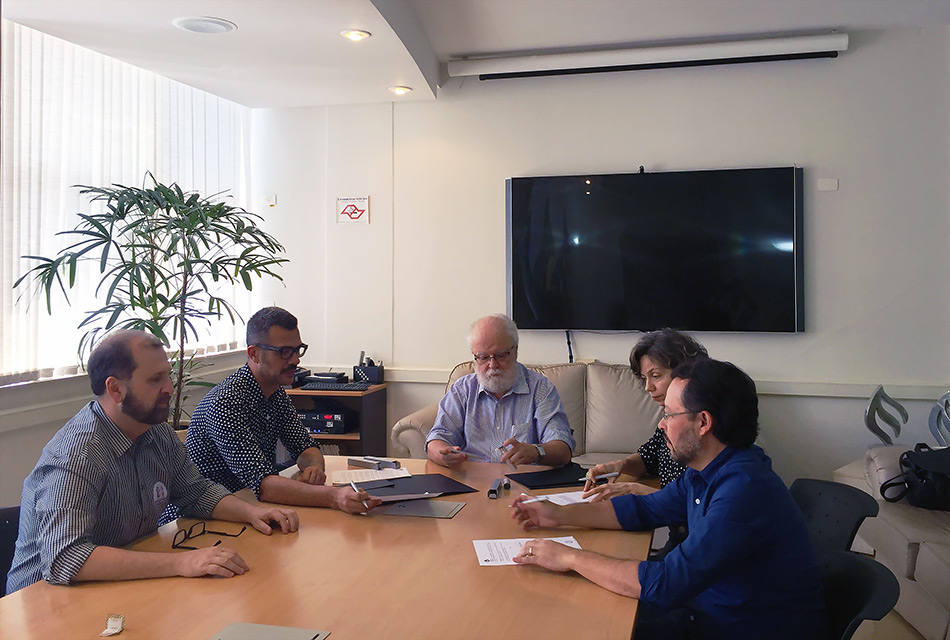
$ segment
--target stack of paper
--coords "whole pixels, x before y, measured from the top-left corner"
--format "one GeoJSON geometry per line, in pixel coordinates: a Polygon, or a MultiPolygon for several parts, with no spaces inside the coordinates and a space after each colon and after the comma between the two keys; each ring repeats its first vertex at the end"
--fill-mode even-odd
{"type": "Polygon", "coordinates": [[[357,469],[334,471],[331,474],[331,484],[335,486],[349,485],[352,482],[357,483],[411,476],[410,472],[404,468],[395,469],[389,468],[375,470],[373,469],[357,469]]]}

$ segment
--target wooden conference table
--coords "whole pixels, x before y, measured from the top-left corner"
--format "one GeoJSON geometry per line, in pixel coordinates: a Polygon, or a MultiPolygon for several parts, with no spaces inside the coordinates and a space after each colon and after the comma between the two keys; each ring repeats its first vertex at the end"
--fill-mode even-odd
{"type": "MultiPolygon", "coordinates": [[[[331,631],[331,640],[375,638],[630,638],[639,601],[608,592],[574,573],[561,574],[530,566],[480,567],[475,554],[472,539],[574,536],[582,548],[636,560],[648,555],[652,534],[572,529],[522,531],[512,519],[508,505],[524,489],[517,483],[496,501],[486,498],[491,481],[509,471],[504,464],[466,463],[460,470],[449,470],[424,460],[401,460],[411,474],[444,473],[480,491],[434,498],[468,504],[451,519],[386,516],[376,512],[359,517],[328,509],[298,508],[301,529],[296,534],[265,536],[250,528],[237,539],[206,534],[193,541],[194,546],[209,546],[217,540],[238,551],[250,567],[249,573],[232,578],[175,578],[54,586],[41,582],[0,599],[0,637],[7,639],[97,638],[110,614],[124,614],[126,628],[118,637],[123,640],[180,638],[206,640],[234,621],[331,631]]],[[[170,551],[175,530],[194,521],[182,519],[134,543],[130,548],[145,551],[170,551]]],[[[327,456],[328,471],[346,468],[346,457],[327,456]]],[[[224,522],[208,528],[237,533],[241,526],[224,522]]],[[[520,467],[522,472],[547,467],[520,467]]]]}

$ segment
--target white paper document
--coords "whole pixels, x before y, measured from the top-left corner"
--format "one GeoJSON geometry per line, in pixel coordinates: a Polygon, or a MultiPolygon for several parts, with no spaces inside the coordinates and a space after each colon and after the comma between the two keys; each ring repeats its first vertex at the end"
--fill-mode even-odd
{"type": "MultiPolygon", "coordinates": [[[[518,554],[525,543],[536,538],[521,538],[513,539],[472,540],[480,566],[493,566],[516,565],[512,558],[518,554]]],[[[577,549],[581,548],[573,535],[564,537],[546,538],[577,549]]]]}
{"type": "Polygon", "coordinates": [[[550,502],[557,505],[564,506],[572,504],[576,504],[586,502],[590,502],[594,496],[585,499],[582,497],[584,492],[581,490],[577,491],[548,494],[544,496],[550,502]]]}
{"type": "Polygon", "coordinates": [[[394,469],[390,468],[378,469],[380,470],[366,469],[355,469],[335,471],[331,472],[331,484],[335,486],[347,485],[351,482],[357,483],[378,480],[384,480],[402,477],[411,477],[410,472],[404,468],[394,469]]]}

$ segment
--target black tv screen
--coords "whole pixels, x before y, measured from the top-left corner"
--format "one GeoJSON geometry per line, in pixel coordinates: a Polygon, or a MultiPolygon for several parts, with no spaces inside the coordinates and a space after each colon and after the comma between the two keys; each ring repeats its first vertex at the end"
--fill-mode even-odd
{"type": "Polygon", "coordinates": [[[508,312],[521,329],[649,331],[667,327],[691,331],[748,332],[794,332],[803,330],[802,199],[802,169],[793,167],[696,171],[508,178],[507,183],[508,312]]]}

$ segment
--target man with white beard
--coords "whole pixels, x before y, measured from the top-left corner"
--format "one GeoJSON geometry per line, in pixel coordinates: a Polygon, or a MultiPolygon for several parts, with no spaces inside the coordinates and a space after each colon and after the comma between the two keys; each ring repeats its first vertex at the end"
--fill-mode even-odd
{"type": "Polygon", "coordinates": [[[518,331],[514,322],[502,313],[479,318],[471,325],[469,343],[473,356],[475,372],[456,380],[441,401],[434,425],[427,437],[426,446],[428,458],[435,463],[448,467],[457,467],[467,460],[513,464],[542,464],[556,467],[569,463],[575,443],[556,388],[546,377],[517,363],[518,331]]]}

